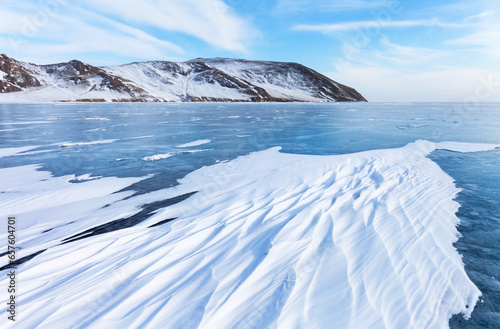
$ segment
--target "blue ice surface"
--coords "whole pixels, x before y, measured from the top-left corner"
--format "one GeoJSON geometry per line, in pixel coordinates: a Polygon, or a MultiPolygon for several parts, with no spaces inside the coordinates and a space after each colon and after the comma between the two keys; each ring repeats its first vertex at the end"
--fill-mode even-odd
{"type": "MultiPolygon", "coordinates": [[[[40,145],[36,150],[45,152],[0,158],[0,168],[36,164],[58,176],[70,174],[80,175],[90,173],[96,176],[138,177],[150,174],[154,176],[135,185],[133,189],[141,193],[160,189],[177,184],[177,180],[193,170],[255,151],[281,146],[282,152],[319,155],[344,154],[368,150],[400,147],[416,140],[500,143],[500,103],[475,104],[447,103],[304,103],[282,104],[208,103],[160,103],[150,104],[138,103],[84,104],[0,104],[0,148],[40,145]],[[117,139],[110,143],[60,147],[63,142],[84,143],[117,139]],[[176,146],[199,140],[211,140],[210,143],[181,149],[176,146]],[[171,157],[156,161],[144,161],[143,157],[173,153],[171,157]],[[206,150],[198,153],[184,152],[192,150],[206,150]]],[[[497,328],[500,321],[500,151],[465,154],[438,150],[430,155],[456,182],[457,186],[463,189],[456,199],[461,205],[458,215],[461,220],[460,232],[463,236],[455,245],[463,257],[468,275],[484,294],[468,322],[456,315],[450,322],[451,328],[497,328]]]]}
{"type": "Polygon", "coordinates": [[[470,320],[465,320],[460,316],[454,316],[450,323],[450,328],[499,328],[500,324],[500,176],[500,151],[487,152],[458,154],[445,151],[437,151],[431,154],[430,158],[437,163],[454,179],[457,186],[463,190],[455,200],[462,205],[457,214],[461,221],[459,229],[462,236],[455,245],[457,249],[462,256],[466,271],[469,277],[481,291],[483,295],[477,304],[470,320]]]}

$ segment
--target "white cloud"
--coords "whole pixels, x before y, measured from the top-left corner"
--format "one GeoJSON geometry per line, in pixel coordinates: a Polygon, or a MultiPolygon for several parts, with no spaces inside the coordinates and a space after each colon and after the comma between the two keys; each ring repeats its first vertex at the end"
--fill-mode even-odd
{"type": "Polygon", "coordinates": [[[500,101],[500,67],[490,70],[480,69],[472,67],[451,67],[437,64],[439,59],[443,62],[457,55],[453,52],[430,48],[402,45],[391,42],[387,36],[382,36],[377,44],[371,44],[370,47],[360,48],[348,58],[339,58],[334,61],[335,72],[327,74],[333,79],[356,89],[370,101],[440,101],[461,102],[474,96],[481,101],[500,101]],[[490,86],[487,88],[483,86],[483,81],[492,80],[494,88],[490,86]]]}
{"type": "Polygon", "coordinates": [[[332,1],[303,0],[279,0],[277,4],[277,9],[281,11],[296,12],[312,11],[329,12],[353,10],[368,9],[383,7],[387,7],[391,5],[391,0],[354,0],[332,1]]]}
{"type": "Polygon", "coordinates": [[[0,19],[0,33],[5,34],[17,34],[21,33],[22,20],[26,17],[22,14],[5,8],[0,8],[0,17],[3,19],[0,19]]]}
{"type": "Polygon", "coordinates": [[[465,27],[465,24],[457,23],[448,23],[442,22],[436,19],[430,20],[410,20],[396,21],[380,20],[362,21],[328,24],[318,24],[320,25],[309,24],[295,25],[292,29],[300,31],[309,31],[325,33],[349,31],[362,29],[375,28],[390,28],[413,27],[421,26],[440,27],[465,27]]]}
{"type": "MultiPolygon", "coordinates": [[[[419,15],[421,19],[351,21],[331,24],[305,24],[293,26],[293,30],[317,32],[330,36],[340,43],[343,58],[337,58],[334,64],[335,71],[328,74],[332,78],[355,88],[370,101],[440,101],[461,102],[472,99],[480,101],[500,101],[500,42],[500,2],[480,1],[480,6],[475,3],[458,3],[453,5],[426,9],[419,13],[412,13],[412,17],[419,15]],[[429,33],[416,38],[412,37],[405,45],[391,42],[389,38],[401,40],[407,29],[415,27],[436,27],[440,29],[429,29],[429,33]],[[454,36],[453,40],[447,40],[450,36],[454,36]]],[[[409,35],[415,36],[413,29],[409,35]]]]}
{"type": "Polygon", "coordinates": [[[247,41],[257,33],[248,22],[237,16],[229,6],[223,0],[207,0],[203,1],[197,0],[143,0],[139,2],[135,0],[90,0],[86,2],[95,10],[118,18],[130,24],[141,24],[154,27],[168,31],[175,31],[191,35],[219,48],[232,51],[245,51],[247,41]]]}
{"type": "Polygon", "coordinates": [[[32,14],[24,15],[18,13],[12,17],[22,17],[16,29],[8,32],[0,29],[0,36],[4,47],[3,51],[12,56],[44,63],[67,59],[71,56],[76,56],[82,53],[103,52],[117,56],[127,56],[139,58],[153,58],[166,59],[173,54],[179,54],[183,52],[182,48],[169,42],[158,39],[140,30],[96,14],[77,8],[72,8],[72,16],[55,15],[43,21],[37,21],[32,14]]]}
{"type": "Polygon", "coordinates": [[[473,99],[483,102],[500,101],[500,70],[496,72],[470,68],[452,67],[444,67],[426,71],[405,73],[388,67],[376,67],[359,64],[353,64],[343,60],[338,60],[335,66],[336,72],[326,74],[333,79],[354,88],[370,101],[383,101],[398,102],[419,101],[440,102],[444,101],[455,102],[468,102],[473,99]]]}
{"type": "Polygon", "coordinates": [[[451,56],[456,56],[452,51],[438,49],[397,44],[390,41],[388,35],[382,34],[376,37],[363,39],[355,38],[346,38],[342,44],[343,60],[359,65],[382,68],[387,67],[394,69],[398,69],[402,72],[409,72],[428,68],[437,65],[438,60],[445,60],[451,56]]]}
{"type": "MultiPolygon", "coordinates": [[[[496,59],[500,53],[500,15],[499,11],[487,10],[475,15],[471,16],[466,19],[470,21],[473,27],[473,31],[461,37],[446,41],[446,45],[464,46],[491,56],[496,59]]],[[[499,66],[500,61],[496,60],[492,64],[499,66]]]]}
{"type": "Polygon", "coordinates": [[[451,52],[436,49],[421,47],[413,47],[396,44],[389,41],[388,37],[384,36],[381,39],[380,44],[383,48],[380,50],[375,50],[373,53],[377,59],[383,60],[389,64],[393,63],[396,64],[405,65],[428,62],[435,59],[451,55],[451,52]]]}
{"type": "Polygon", "coordinates": [[[2,43],[2,52],[21,59],[42,62],[60,60],[67,60],[69,55],[76,57],[86,54],[91,57],[100,54],[108,58],[113,57],[120,61],[119,57],[128,57],[143,59],[180,60],[179,55],[184,54],[184,49],[170,41],[172,32],[178,32],[199,39],[210,45],[220,49],[238,52],[245,52],[248,41],[257,34],[247,21],[240,18],[221,0],[198,1],[194,0],[175,1],[144,0],[140,2],[127,0],[117,1],[93,1],[70,3],[63,0],[48,0],[38,5],[34,1],[21,3],[11,0],[4,0],[0,9],[0,39],[2,43]],[[155,30],[155,35],[145,32],[155,30]]]}

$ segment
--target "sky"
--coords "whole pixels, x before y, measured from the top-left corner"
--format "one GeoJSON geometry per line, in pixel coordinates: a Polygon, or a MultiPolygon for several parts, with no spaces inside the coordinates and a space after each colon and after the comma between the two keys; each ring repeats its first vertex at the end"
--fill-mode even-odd
{"type": "Polygon", "coordinates": [[[42,64],[61,62],[76,59],[98,66],[152,60],[184,61],[195,58],[224,57],[274,61],[295,62],[305,65],[343,84],[353,87],[370,101],[395,102],[429,101],[470,103],[500,101],[500,0],[459,1],[455,0],[434,1],[426,0],[260,0],[91,0],[72,2],[65,0],[3,0],[0,4],[0,52],[19,60],[42,64]]]}

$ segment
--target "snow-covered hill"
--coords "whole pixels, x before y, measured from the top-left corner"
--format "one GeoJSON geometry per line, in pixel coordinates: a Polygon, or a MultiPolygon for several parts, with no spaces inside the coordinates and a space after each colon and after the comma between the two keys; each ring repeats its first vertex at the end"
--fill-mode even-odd
{"type": "Polygon", "coordinates": [[[132,101],[136,102],[191,101],[241,101],[262,102],[293,101],[334,102],[367,101],[356,90],[336,82],[300,64],[232,59],[196,59],[181,63],[158,61],[135,63],[117,66],[97,67],[75,60],[65,63],[46,65],[39,65],[18,61],[5,55],[0,55],[0,102],[90,101],[132,101]]]}

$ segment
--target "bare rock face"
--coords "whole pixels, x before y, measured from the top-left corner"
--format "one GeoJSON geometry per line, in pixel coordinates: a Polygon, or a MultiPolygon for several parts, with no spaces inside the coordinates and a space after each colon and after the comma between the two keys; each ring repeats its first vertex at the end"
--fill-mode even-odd
{"type": "Polygon", "coordinates": [[[155,102],[174,101],[192,101],[271,102],[307,101],[322,102],[342,102],[367,101],[356,90],[336,82],[317,72],[297,63],[289,63],[258,61],[251,61],[236,59],[197,59],[181,63],[159,61],[135,63],[117,66],[97,67],[75,60],[65,63],[42,65],[21,62],[4,55],[0,55],[0,101],[115,101],[134,102],[151,101],[155,102]]]}
{"type": "Polygon", "coordinates": [[[33,71],[33,69],[30,64],[19,62],[1,53],[0,58],[0,93],[20,91],[27,88],[42,86],[40,82],[36,77],[37,73],[33,71]]]}

